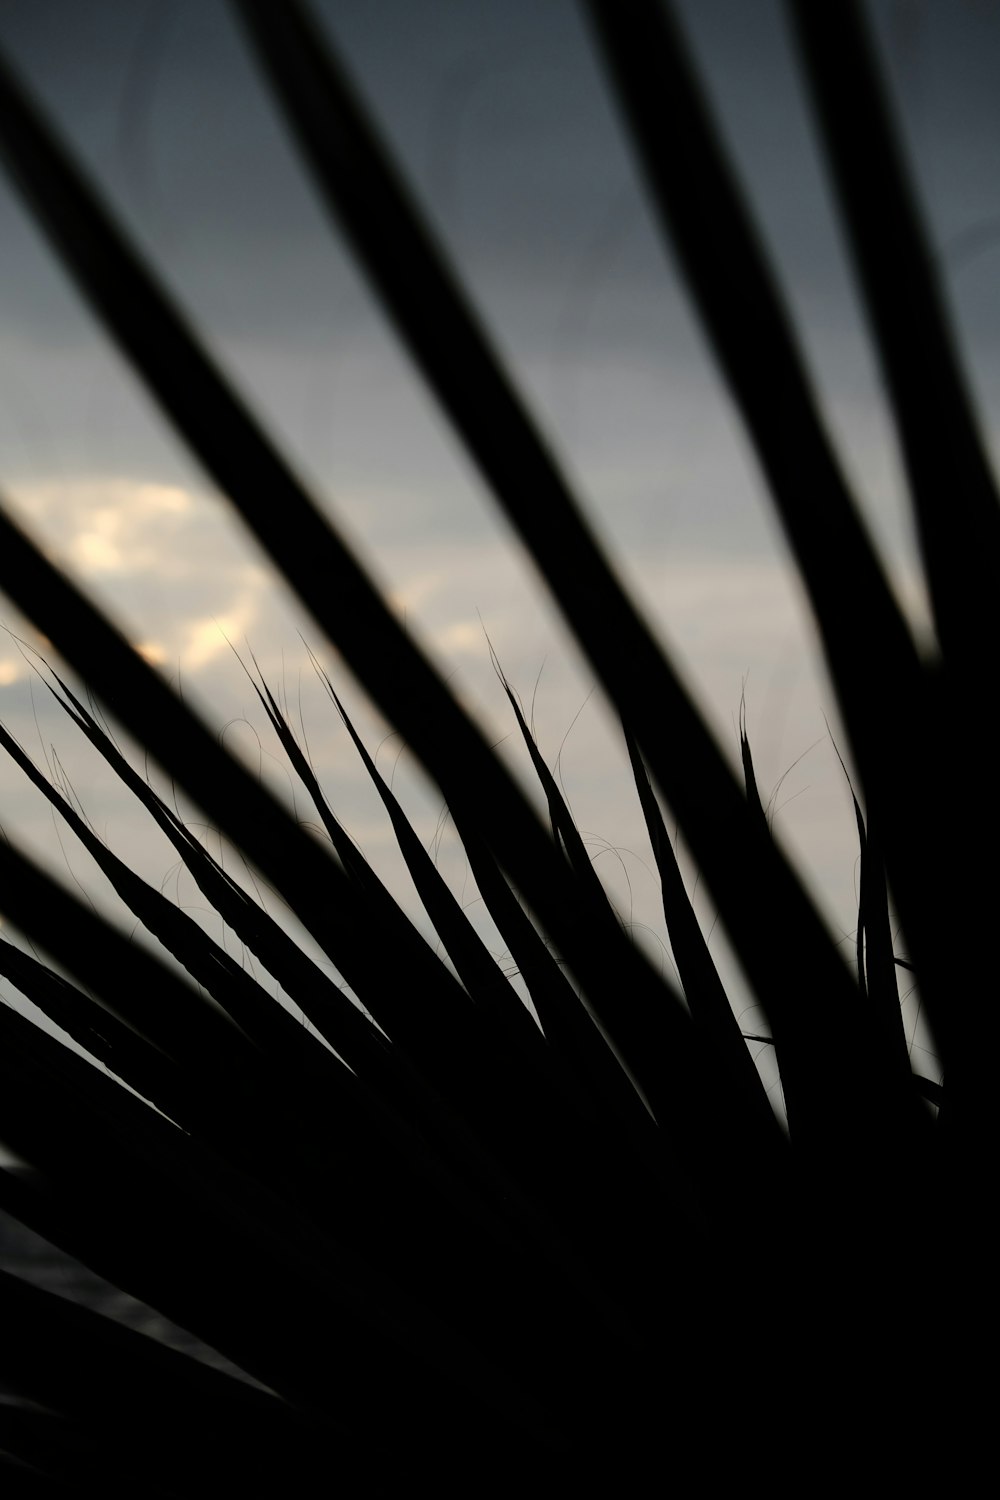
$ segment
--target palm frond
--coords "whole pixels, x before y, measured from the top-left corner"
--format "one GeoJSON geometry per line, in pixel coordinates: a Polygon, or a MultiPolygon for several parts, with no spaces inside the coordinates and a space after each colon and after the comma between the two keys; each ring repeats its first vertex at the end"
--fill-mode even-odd
{"type": "Polygon", "coordinates": [[[320,1463],[349,1490],[393,1494],[414,1482],[445,1494],[630,1490],[654,1476],[729,1489],[741,1475],[730,1393],[754,1392],[754,1425],[789,1469],[827,1462],[832,1485],[872,1464],[901,1488],[945,1475],[971,1382],[953,1333],[986,1293],[984,1194],[996,1022],[980,931],[991,913],[992,886],[958,879],[996,846],[997,795],[984,787],[981,820],[940,816],[939,790],[967,752],[970,695],[990,663],[1000,546],[996,495],[862,16],[853,3],[789,6],[905,453],[941,651],[919,654],[824,425],[795,328],[676,22],[658,0],[586,0],[593,38],[656,216],[760,461],[811,606],[857,771],[860,895],[854,976],[801,877],[769,828],[741,710],[742,783],[612,563],[325,31],[300,1],[233,0],[261,80],[318,197],[341,228],[415,365],[522,542],[617,715],[655,865],[678,987],[652,964],[619,918],[511,683],[499,675],[550,825],[374,583],[8,63],[0,62],[0,155],[65,268],[158,407],[442,793],[484,909],[518,973],[512,982],[443,876],[324,669],[321,678],[383,810],[435,944],[377,876],[255,660],[253,691],[321,828],[305,830],[25,531],[0,510],[3,588],[65,661],[44,680],[65,715],[171,845],[213,913],[261,968],[251,975],[201,924],[137,875],[3,725],[0,747],[83,847],[143,935],[133,942],[9,842],[0,842],[0,909],[37,952],[0,940],[0,973],[48,1024],[0,1004],[0,1139],[23,1165],[0,1167],[0,1209],[225,1357],[222,1371],[1,1271],[0,1456],[25,1493],[100,1481],[114,1493],[207,1494],[223,1483],[299,1491],[320,1463]],[[116,745],[88,691],[176,782],[285,903],[295,923],[277,921],[226,871],[116,745]],[[679,824],[765,1019],[744,1033],[675,858],[664,810],[679,824]],[[947,1088],[913,1073],[901,1013],[890,913],[896,911],[947,1073],[947,1088]],[[787,1117],[777,1119],[747,1044],[774,1044],[787,1117]],[[905,1424],[917,1407],[929,1449],[914,1458],[905,1424]],[[931,1330],[912,1318],[918,1297],[934,1308],[931,1330]],[[749,1291],[732,1271],[736,1255],[754,1268],[749,1291]]]}

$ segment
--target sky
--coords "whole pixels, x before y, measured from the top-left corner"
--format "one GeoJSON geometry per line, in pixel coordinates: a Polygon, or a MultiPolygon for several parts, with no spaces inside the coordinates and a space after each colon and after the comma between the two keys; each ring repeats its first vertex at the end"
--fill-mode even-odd
{"type": "MultiPolygon", "coordinates": [[[[779,784],[774,827],[805,870],[833,929],[849,949],[856,915],[856,843],[837,722],[807,613],[750,449],[646,204],[580,9],[570,0],[314,0],[320,14],[607,547],[735,760],[741,692],[764,796],[779,784]]],[[[513,723],[490,664],[486,634],[526,704],[616,902],[656,959],[669,967],[641,819],[614,723],[532,571],[310,190],[225,0],[0,0],[0,42],[224,366],[461,696],[514,760],[513,723]]],[[[441,799],[363,698],[93,321],[0,172],[0,492],[26,525],[281,796],[290,790],[235,652],[251,650],[298,714],[337,814],[404,902],[412,899],[374,795],[312,676],[302,635],[326,662],[429,844],[440,831],[441,799]]],[[[687,0],[676,7],[787,294],[831,430],[899,594],[919,630],[927,629],[900,465],[780,7],[774,0],[687,0]]],[[[871,18],[991,451],[1000,439],[1000,172],[1000,5],[994,0],[868,0],[871,18]]],[[[186,905],[197,904],[171,857],[51,707],[16,642],[0,634],[0,717],[37,757],[56,755],[90,819],[116,850],[186,905]]],[[[10,765],[0,766],[0,822],[6,832],[113,912],[101,879],[10,765]]],[[[446,834],[435,846],[460,895],[470,890],[460,852],[446,834]]],[[[690,875],[722,966],[730,964],[707,897],[690,875]]],[[[0,623],[33,639],[15,609],[0,595],[0,623]]]]}

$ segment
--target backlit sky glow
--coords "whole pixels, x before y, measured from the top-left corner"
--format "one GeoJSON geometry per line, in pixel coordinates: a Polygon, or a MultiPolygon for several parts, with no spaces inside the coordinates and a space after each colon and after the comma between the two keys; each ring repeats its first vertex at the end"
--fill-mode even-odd
{"type": "MultiPolygon", "coordinates": [[[[647,211],[579,11],[567,0],[316,0],[321,13],[623,573],[655,621],[731,754],[742,685],[764,795],[785,772],[775,827],[804,865],[835,930],[850,935],[856,918],[854,818],[823,714],[836,722],[803,606],[749,449],[647,211]]],[[[542,751],[559,765],[572,806],[620,906],[667,964],[640,813],[612,722],[518,549],[314,199],[223,0],[0,0],[0,39],[222,362],[464,698],[500,741],[514,728],[489,663],[484,625],[510,679],[533,708],[542,751]]],[[[289,791],[250,688],[227,642],[252,648],[270,682],[285,691],[339,816],[401,898],[413,904],[380,809],[311,674],[300,631],[329,666],[373,748],[388,734],[145,396],[63,276],[5,178],[0,180],[0,485],[28,527],[90,591],[280,793],[289,791]]],[[[770,0],[689,0],[678,8],[782,275],[833,431],[900,594],[919,622],[921,596],[899,465],[778,6],[770,0]]],[[[874,0],[869,6],[989,440],[996,447],[1000,406],[1000,172],[1000,6],[988,0],[874,0]]],[[[187,904],[197,894],[39,688],[16,645],[0,637],[0,716],[39,758],[54,745],[76,795],[111,847],[187,904]]],[[[0,821],[7,833],[114,911],[102,879],[10,765],[0,764],[0,821]]],[[[429,842],[442,804],[391,737],[378,755],[429,842]]],[[[457,890],[470,894],[459,851],[444,837],[439,855],[457,890]]],[[[33,638],[6,600],[0,618],[33,638]]]]}

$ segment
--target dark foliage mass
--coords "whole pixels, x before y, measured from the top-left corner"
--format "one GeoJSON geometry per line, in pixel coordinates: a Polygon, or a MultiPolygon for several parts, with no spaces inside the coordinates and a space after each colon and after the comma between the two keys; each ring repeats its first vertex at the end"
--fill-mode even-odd
{"type": "Polygon", "coordinates": [[[3,747],[84,843],[133,914],[194,981],[122,937],[8,843],[0,842],[0,907],[60,971],[0,940],[0,974],[102,1065],[99,1069],[5,1004],[0,1009],[0,1137],[27,1166],[0,1170],[0,1205],[10,1215],[226,1358],[216,1368],[11,1274],[0,1274],[0,1448],[6,1481],[24,1493],[204,1494],[224,1486],[300,1495],[315,1475],[349,1493],[635,1493],[641,1485],[719,1488],[755,1469],[797,1494],[854,1484],[961,1487],[986,1411],[962,1339],[984,1320],[995,1015],[983,946],[993,886],[971,874],[996,847],[997,791],[982,780],[975,822],[943,812],[938,792],[961,777],[977,693],[993,663],[1000,513],[864,25],[854,3],[787,5],[906,461],[940,647],[922,658],[899,612],[822,425],[785,305],[672,20],[657,0],[588,0],[592,34],[661,224],[758,455],[814,611],[858,779],[861,884],[856,973],[847,968],[795,873],[769,836],[745,736],[739,783],[673,668],[605,561],[569,488],[331,50],[298,0],[234,0],[267,86],[322,200],[356,253],[420,371],[531,554],[622,722],[683,995],[653,970],[622,929],[512,692],[511,707],[549,804],[544,825],[233,388],[7,67],[0,71],[0,145],[8,169],[105,329],[353,671],[441,788],[484,901],[533,1001],[537,1024],[454,900],[327,684],[390,817],[400,849],[450,965],[427,945],[340,826],[269,687],[256,678],[260,700],[329,838],[306,834],[13,522],[0,514],[3,587],[89,688],[87,701],[53,673],[51,691],[172,843],[203,896],[312,1025],[308,1031],[192,920],[120,862],[2,729],[3,747]],[[350,986],[360,1009],[221,867],[116,749],[102,712],[124,726],[262,873],[350,986]],[[771,1029],[788,1126],[776,1121],[679,875],[660,800],[680,824],[771,1029]],[[888,890],[946,1070],[943,1088],[913,1076],[901,1023],[888,890]]]}

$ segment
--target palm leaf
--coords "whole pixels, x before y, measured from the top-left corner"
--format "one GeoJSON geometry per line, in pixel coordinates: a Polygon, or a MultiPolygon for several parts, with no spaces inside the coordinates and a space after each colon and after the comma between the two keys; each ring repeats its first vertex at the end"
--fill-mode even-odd
{"type": "Polygon", "coordinates": [[[0,1206],[49,1242],[194,1335],[231,1363],[221,1372],[2,1272],[0,1459],[25,1494],[102,1482],[112,1493],[201,1494],[231,1483],[300,1490],[322,1460],[349,1489],[396,1494],[416,1480],[445,1494],[631,1490],[658,1473],[728,1489],[743,1477],[720,1380],[756,1394],[756,1422],[786,1458],[836,1449],[831,1483],[875,1462],[902,1488],[934,1476],[972,1394],[953,1340],[987,1289],[985,1204],[995,1027],[979,930],[990,919],[992,890],[954,879],[996,842],[997,796],[987,787],[981,823],[935,815],[942,779],[960,775],[973,690],[990,660],[999,552],[997,499],[870,47],[856,6],[789,5],[906,457],[942,654],[919,656],[829,439],[790,317],[675,21],[656,0],[586,0],[594,38],[655,212],[760,461],[810,601],[857,770],[861,882],[856,981],[767,821],[741,713],[742,784],[613,566],[334,49],[301,1],[233,0],[262,80],[317,194],[344,233],[415,365],[517,533],[621,722],[684,997],[634,946],[603,890],[571,813],[507,680],[500,674],[551,828],[415,642],[8,65],[0,63],[0,151],[39,226],[160,409],[442,792],[486,910],[511,956],[534,1017],[461,908],[324,675],[447,960],[434,951],[355,845],[255,661],[257,699],[323,827],[316,838],[253,778],[69,578],[0,510],[3,587],[87,686],[79,691],[62,668],[47,681],[58,704],[176,851],[214,913],[266,970],[281,998],[115,854],[2,725],[0,746],[88,851],[145,940],[133,943],[9,843],[0,842],[0,907],[35,951],[0,941],[0,973],[49,1023],[0,1005],[0,1138],[26,1165],[0,1169],[0,1206]],[[332,975],[222,867],[119,750],[88,692],[157,760],[270,885],[336,972],[332,975]],[[691,848],[767,1024],[743,1035],[676,865],[660,799],[691,848]],[[889,900],[897,910],[947,1072],[947,1088],[913,1076],[900,1021],[889,900]],[[788,1124],[776,1124],[746,1042],[775,1044],[788,1124]],[[930,1371],[920,1416],[930,1449],[914,1462],[905,1439],[914,1369],[930,1371]],[[933,1330],[912,1325],[917,1298],[934,1302],[933,1330]],[[749,1294],[732,1269],[737,1256],[754,1269],[749,1294]]]}

